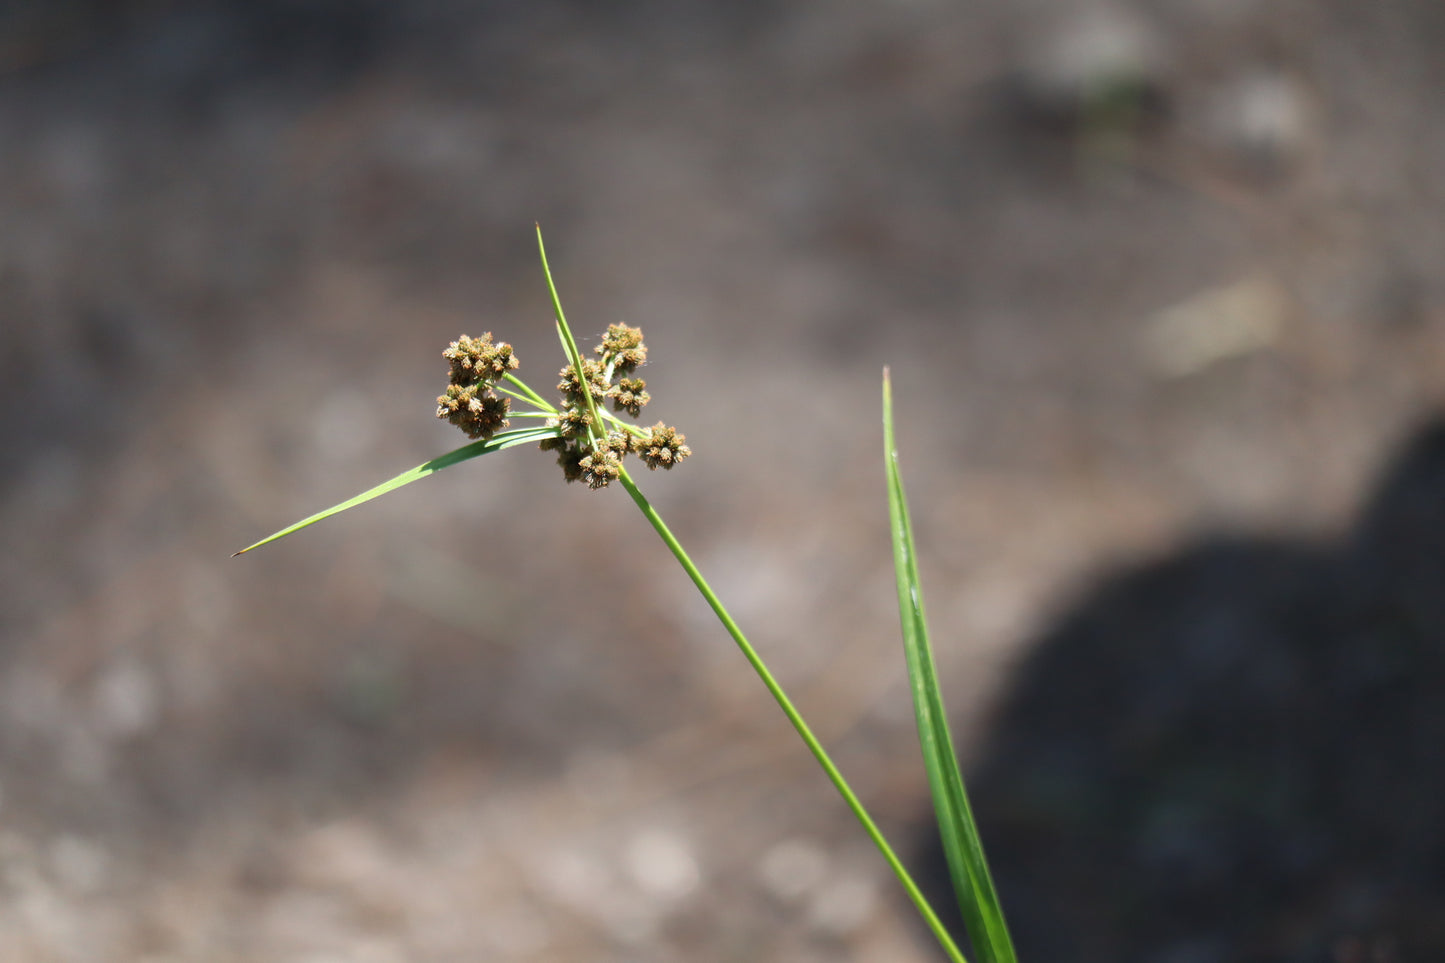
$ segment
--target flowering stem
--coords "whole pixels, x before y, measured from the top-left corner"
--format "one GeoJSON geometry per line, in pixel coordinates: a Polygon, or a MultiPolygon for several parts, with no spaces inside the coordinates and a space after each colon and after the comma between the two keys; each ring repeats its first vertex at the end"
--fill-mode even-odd
{"type": "Polygon", "coordinates": [[[516,398],[527,401],[542,410],[552,414],[556,413],[555,407],[536,392],[524,382],[508,371],[501,377],[517,388],[521,395],[508,391],[497,386],[497,390],[516,398]]]}
{"type": "Polygon", "coordinates": [[[949,958],[956,963],[967,963],[965,958],[878,827],[829,755],[765,664],[659,515],[623,468],[618,479],[685,571],[793,726],[886,861],[949,958]]]}

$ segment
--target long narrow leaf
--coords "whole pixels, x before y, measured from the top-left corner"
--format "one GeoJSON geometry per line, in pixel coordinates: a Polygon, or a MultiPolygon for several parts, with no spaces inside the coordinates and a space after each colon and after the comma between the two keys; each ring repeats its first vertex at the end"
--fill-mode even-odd
{"type": "Polygon", "coordinates": [[[752,644],[748,640],[716,594],[656,510],[637,487],[624,467],[619,475],[619,481],[682,567],[785,715],[892,870],[952,963],[969,963],[861,801],[752,644]]]}
{"type": "Polygon", "coordinates": [[[558,335],[569,363],[575,371],[587,409],[589,437],[595,442],[602,430],[597,407],[590,390],[586,388],[587,381],[579,348],[567,322],[547,259],[539,223],[536,230],[540,259],[554,309],[558,335]]]}
{"type": "Polygon", "coordinates": [[[922,751],[951,877],[974,951],[983,963],[1016,963],[1015,954],[972,815],[952,741],[928,637],[911,525],[899,469],[894,432],[890,381],[885,368],[883,382],[883,410],[887,482],[901,624],[922,751]]]}
{"type": "Polygon", "coordinates": [[[556,428],[535,427],[510,430],[496,434],[491,438],[473,442],[422,464],[354,497],[295,523],[235,553],[234,557],[281,538],[324,519],[467,460],[515,446],[557,436],[556,428]]]}

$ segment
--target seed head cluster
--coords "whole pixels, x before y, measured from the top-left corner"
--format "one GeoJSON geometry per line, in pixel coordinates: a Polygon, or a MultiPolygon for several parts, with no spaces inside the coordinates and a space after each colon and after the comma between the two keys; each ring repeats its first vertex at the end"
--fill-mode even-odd
{"type": "MultiPolygon", "coordinates": [[[[640,328],[611,324],[596,351],[598,358],[581,359],[581,372],[571,364],[561,369],[557,386],[562,398],[558,409],[547,417],[546,426],[558,432],[540,443],[541,450],[554,451],[567,481],[583,481],[592,489],[604,488],[621,476],[624,457],[635,453],[650,470],[669,469],[692,454],[682,434],[660,422],[649,429],[629,424],[600,409],[609,400],[614,412],[636,418],[651,399],[644,380],[634,374],[648,359],[640,328]]],[[[442,352],[450,366],[450,385],[438,401],[437,413],[474,438],[488,438],[507,425],[511,399],[495,392],[497,381],[518,366],[510,344],[493,342],[490,332],[477,339],[464,335],[442,352]]]]}
{"type": "Polygon", "coordinates": [[[630,373],[646,362],[647,350],[642,340],[642,332],[640,328],[619,324],[610,325],[606,334],[596,350],[606,361],[614,365],[617,371],[630,373]]]}
{"type": "MultiPolygon", "coordinates": [[[[562,393],[564,404],[568,407],[585,411],[587,406],[581,382],[576,369],[569,365],[562,368],[559,373],[560,380],[556,388],[562,393]]],[[[604,376],[604,368],[595,361],[583,358],[582,367],[588,388],[594,402],[599,402],[608,394],[609,386],[604,376]]]]}
{"type": "Polygon", "coordinates": [[[632,450],[638,453],[650,470],[669,469],[692,453],[685,443],[685,436],[672,427],[665,426],[661,421],[651,428],[647,437],[635,439],[632,450]]]}
{"type": "Polygon", "coordinates": [[[450,382],[445,393],[437,398],[437,417],[445,419],[465,432],[470,439],[489,439],[495,432],[507,426],[511,399],[495,394],[493,387],[501,377],[519,366],[512,348],[508,343],[493,343],[491,332],[478,339],[463,335],[442,353],[449,363],[450,382]]]}
{"type": "Polygon", "coordinates": [[[584,382],[594,404],[610,400],[615,411],[637,417],[650,398],[643,379],[632,376],[648,357],[640,328],[617,324],[611,326],[596,349],[599,359],[582,359],[582,376],[570,365],[560,371],[558,389],[562,394],[562,408],[546,424],[559,430],[559,437],[542,441],[541,448],[558,452],[558,461],[568,482],[583,481],[592,489],[604,488],[619,477],[624,457],[636,453],[650,469],[670,468],[691,454],[683,435],[659,422],[651,429],[611,422],[598,426],[590,425],[584,382]]]}
{"type": "Polygon", "coordinates": [[[634,417],[638,417],[642,408],[650,401],[650,395],[645,389],[644,380],[623,377],[608,391],[615,410],[619,412],[625,412],[634,417]]]}

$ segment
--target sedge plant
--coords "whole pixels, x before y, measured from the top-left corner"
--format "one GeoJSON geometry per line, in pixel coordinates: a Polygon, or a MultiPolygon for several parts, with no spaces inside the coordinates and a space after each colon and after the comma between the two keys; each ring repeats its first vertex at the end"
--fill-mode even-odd
{"type": "MultiPolygon", "coordinates": [[[[967,963],[964,954],[835,763],[692,560],[628,472],[624,459],[631,454],[652,470],[674,468],[691,454],[684,435],[661,421],[647,428],[633,423],[651,399],[637,371],[648,359],[640,328],[611,324],[592,358],[583,356],[566,320],[538,228],[538,247],[566,362],[559,374],[557,404],[549,401],[513,373],[520,365],[510,345],[485,334],[478,338],[462,335],[442,353],[449,366],[449,384],[437,400],[436,414],[461,429],[473,441],[327,509],[303,519],[235,553],[239,555],[461,462],[526,443],[554,453],[566,479],[598,490],[619,483],[673,554],[887,863],[949,960],[967,963]],[[525,423],[512,428],[512,418],[525,423]]],[[[884,459],[902,632],[923,757],[952,881],[976,960],[982,963],[1017,963],[974,822],[947,723],[926,626],[915,550],[895,446],[890,383],[887,368],[883,374],[884,459]]]]}

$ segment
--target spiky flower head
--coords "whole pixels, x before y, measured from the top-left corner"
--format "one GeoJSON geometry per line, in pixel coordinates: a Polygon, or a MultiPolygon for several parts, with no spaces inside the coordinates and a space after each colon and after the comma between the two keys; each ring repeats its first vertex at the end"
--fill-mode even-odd
{"type": "Polygon", "coordinates": [[[639,417],[641,408],[650,401],[650,395],[645,389],[645,383],[642,379],[622,378],[607,391],[617,412],[626,412],[633,417],[639,417]]]}
{"type": "Polygon", "coordinates": [[[632,449],[635,441],[634,436],[624,431],[610,431],[606,437],[603,444],[620,457],[627,455],[632,449]]]}
{"type": "Polygon", "coordinates": [[[493,394],[486,388],[477,384],[462,386],[448,385],[446,393],[438,397],[437,417],[445,419],[465,432],[470,439],[488,438],[507,425],[507,418],[510,408],[510,399],[493,394]]]}
{"type": "Polygon", "coordinates": [[[578,465],[582,472],[582,477],[591,489],[595,490],[607,487],[614,480],[619,477],[621,470],[621,457],[609,447],[604,445],[594,449],[579,460],[578,465]]]}
{"type": "MultiPolygon", "coordinates": [[[[566,406],[585,410],[587,406],[576,369],[570,364],[559,371],[560,381],[556,387],[562,392],[566,406]]],[[[601,402],[610,387],[604,379],[604,368],[596,362],[588,359],[583,359],[582,364],[585,377],[594,401],[601,402]]]]}
{"type": "Polygon", "coordinates": [[[562,409],[553,416],[546,420],[546,426],[561,429],[561,437],[566,438],[586,438],[588,420],[585,413],[573,407],[567,407],[562,409]]]}
{"type": "Polygon", "coordinates": [[[481,383],[494,383],[509,371],[517,368],[519,363],[509,343],[492,343],[492,333],[488,332],[478,339],[464,334],[442,353],[450,365],[450,384],[464,386],[481,383]]]}
{"type": "Polygon", "coordinates": [[[649,437],[634,439],[633,446],[650,470],[661,468],[669,470],[692,453],[685,443],[685,436],[672,427],[666,426],[660,422],[650,429],[649,437]]]}
{"type": "Polygon", "coordinates": [[[645,362],[647,357],[647,349],[643,342],[641,329],[621,324],[609,325],[606,335],[595,350],[606,360],[611,360],[616,371],[630,373],[645,362]]]}

